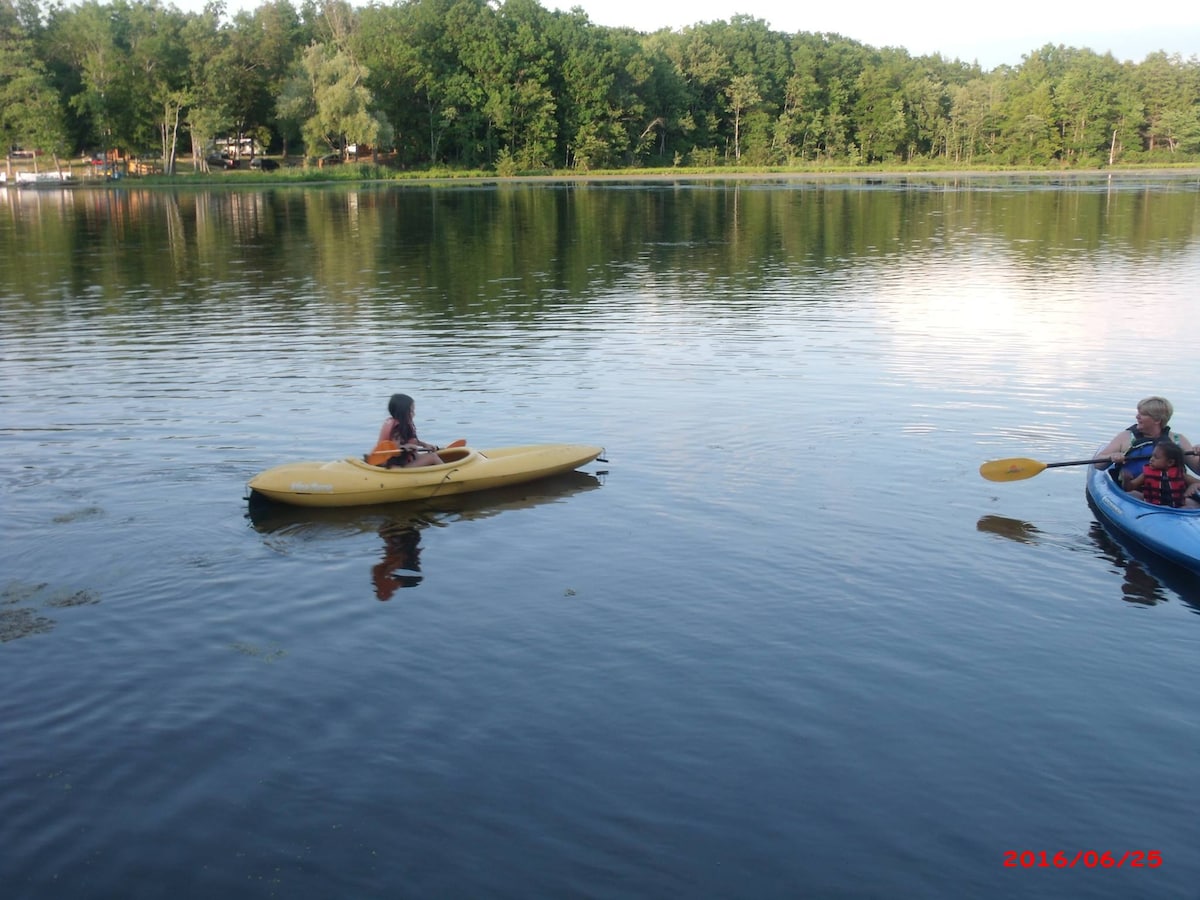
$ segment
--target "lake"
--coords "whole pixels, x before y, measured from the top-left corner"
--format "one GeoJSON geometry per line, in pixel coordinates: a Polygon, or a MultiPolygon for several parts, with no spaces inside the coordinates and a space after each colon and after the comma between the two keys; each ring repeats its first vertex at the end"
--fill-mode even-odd
{"type": "Polygon", "coordinates": [[[0,585],[0,878],[6,898],[377,897],[1198,898],[1196,839],[1200,579],[1110,538],[1086,506],[1082,469],[1061,467],[1009,485],[982,480],[978,465],[993,458],[1083,459],[1131,422],[1138,399],[1159,393],[1175,403],[1174,427],[1200,441],[1200,369],[1194,336],[1200,275],[1200,182],[1195,174],[443,183],[295,188],[0,190],[0,470],[4,506],[0,585]],[[413,394],[422,438],[485,447],[557,441],[603,444],[604,458],[565,478],[452,500],[333,511],[275,508],[249,516],[244,482],[270,465],[365,454],[396,391],[413,394]]]}

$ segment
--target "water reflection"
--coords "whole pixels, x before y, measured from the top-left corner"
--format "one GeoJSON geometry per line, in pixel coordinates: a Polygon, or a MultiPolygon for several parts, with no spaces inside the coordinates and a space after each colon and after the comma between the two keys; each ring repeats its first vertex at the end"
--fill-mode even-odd
{"type": "Polygon", "coordinates": [[[400,522],[385,522],[379,531],[384,543],[385,550],[383,560],[372,568],[372,580],[377,600],[389,601],[397,589],[418,586],[423,577],[420,573],[420,529],[413,524],[400,522]]]}
{"type": "MultiPolygon", "coordinates": [[[[1087,535],[1099,557],[1113,564],[1123,575],[1122,598],[1131,603],[1149,606],[1168,601],[1172,591],[1195,610],[1200,613],[1200,576],[1141,548],[1134,547],[1107,531],[1101,523],[1092,521],[1087,535]]],[[[1053,536],[1027,521],[996,515],[985,515],[977,521],[977,530],[1026,545],[1037,545],[1054,542],[1053,536]]]]}
{"type": "Polygon", "coordinates": [[[323,544],[374,531],[383,542],[382,555],[370,565],[370,579],[376,599],[388,602],[399,589],[419,587],[424,578],[420,564],[422,532],[432,527],[446,527],[458,521],[486,519],[508,511],[527,509],[558,502],[601,486],[600,477],[579,470],[528,484],[419,502],[365,507],[323,509],[294,507],[270,502],[255,494],[248,505],[247,517],[252,525],[277,552],[291,555],[297,546],[318,542],[323,544]]]}
{"type": "Polygon", "coordinates": [[[1093,521],[1089,530],[1089,535],[1102,557],[1121,569],[1124,580],[1122,590],[1124,599],[1130,602],[1148,606],[1169,600],[1169,592],[1174,592],[1190,606],[1200,613],[1200,577],[1184,568],[1123,540],[1106,529],[1101,523],[1093,521]]]}
{"type": "Polygon", "coordinates": [[[1023,544],[1038,544],[1043,532],[1034,525],[1028,522],[997,515],[985,515],[977,521],[977,531],[994,534],[1023,544]]]}
{"type": "Polygon", "coordinates": [[[501,315],[523,320],[540,311],[575,307],[627,280],[653,284],[655,295],[700,284],[695,298],[744,299],[747,281],[780,284],[780,295],[809,301],[838,295],[843,273],[882,278],[901,267],[898,291],[909,280],[911,261],[927,256],[971,265],[971,276],[924,298],[928,318],[945,317],[976,330],[1029,314],[1010,289],[1027,277],[1040,284],[1064,271],[1087,272],[1094,258],[1177,255],[1188,251],[1194,239],[1195,197],[1181,180],[1132,177],[1062,191],[1050,180],[1038,191],[1011,179],[941,180],[861,188],[862,184],[792,180],[762,183],[477,185],[473,186],[379,185],[317,190],[294,188],[176,191],[130,187],[59,192],[0,191],[0,293],[53,305],[64,295],[102,297],[106,312],[139,307],[146,295],[200,302],[230,295],[250,304],[280,297],[333,299],[347,309],[405,306],[436,313],[501,315]],[[978,258],[979,235],[1006,264],[998,277],[978,258]],[[798,293],[790,282],[798,276],[807,289],[798,293]],[[969,288],[979,302],[967,302],[961,294],[969,288]]]}

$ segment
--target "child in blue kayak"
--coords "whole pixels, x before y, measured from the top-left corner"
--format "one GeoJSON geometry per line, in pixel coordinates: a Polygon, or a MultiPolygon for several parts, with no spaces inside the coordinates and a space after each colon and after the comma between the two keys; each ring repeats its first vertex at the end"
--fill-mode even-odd
{"type": "MultiPolygon", "coordinates": [[[[1097,468],[1105,468],[1110,461],[1116,464],[1122,486],[1130,491],[1130,482],[1142,472],[1142,467],[1150,456],[1155,445],[1161,440],[1169,438],[1181,446],[1186,453],[1195,449],[1189,440],[1183,435],[1170,429],[1169,423],[1174,411],[1171,403],[1163,397],[1154,396],[1143,399],[1137,403],[1135,424],[1117,434],[1109,444],[1096,455],[1104,462],[1097,462],[1097,468]]],[[[1200,457],[1188,457],[1188,466],[1200,475],[1200,457]]]]}
{"type": "Polygon", "coordinates": [[[1169,438],[1156,443],[1149,459],[1145,462],[1142,473],[1129,481],[1129,490],[1147,502],[1157,505],[1175,508],[1200,507],[1200,479],[1192,475],[1185,466],[1184,449],[1169,438]]]}

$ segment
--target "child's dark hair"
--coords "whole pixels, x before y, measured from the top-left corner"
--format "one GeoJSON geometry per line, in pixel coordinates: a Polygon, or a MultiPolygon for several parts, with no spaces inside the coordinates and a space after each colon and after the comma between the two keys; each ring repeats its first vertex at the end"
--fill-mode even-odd
{"type": "Polygon", "coordinates": [[[1164,439],[1156,442],[1155,449],[1161,449],[1167,460],[1169,467],[1174,467],[1182,469],[1184,466],[1184,451],[1180,445],[1169,439],[1164,439]]]}
{"type": "Polygon", "coordinates": [[[405,443],[416,438],[416,431],[412,421],[413,398],[405,394],[393,394],[389,400],[388,409],[390,415],[395,421],[391,433],[391,439],[397,443],[405,443]]]}

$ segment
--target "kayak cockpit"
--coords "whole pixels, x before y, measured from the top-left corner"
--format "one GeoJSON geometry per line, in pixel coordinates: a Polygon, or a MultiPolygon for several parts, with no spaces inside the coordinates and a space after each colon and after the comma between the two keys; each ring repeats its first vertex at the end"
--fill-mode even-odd
{"type": "MultiPolygon", "coordinates": [[[[469,459],[482,455],[478,451],[468,447],[450,447],[438,451],[438,455],[442,460],[441,466],[458,465],[469,459]]],[[[358,467],[374,472],[384,471],[394,473],[414,470],[406,467],[388,467],[380,465],[373,465],[361,459],[350,458],[346,461],[358,467]]],[[[437,470],[439,465],[418,467],[427,471],[437,470]]]]}

